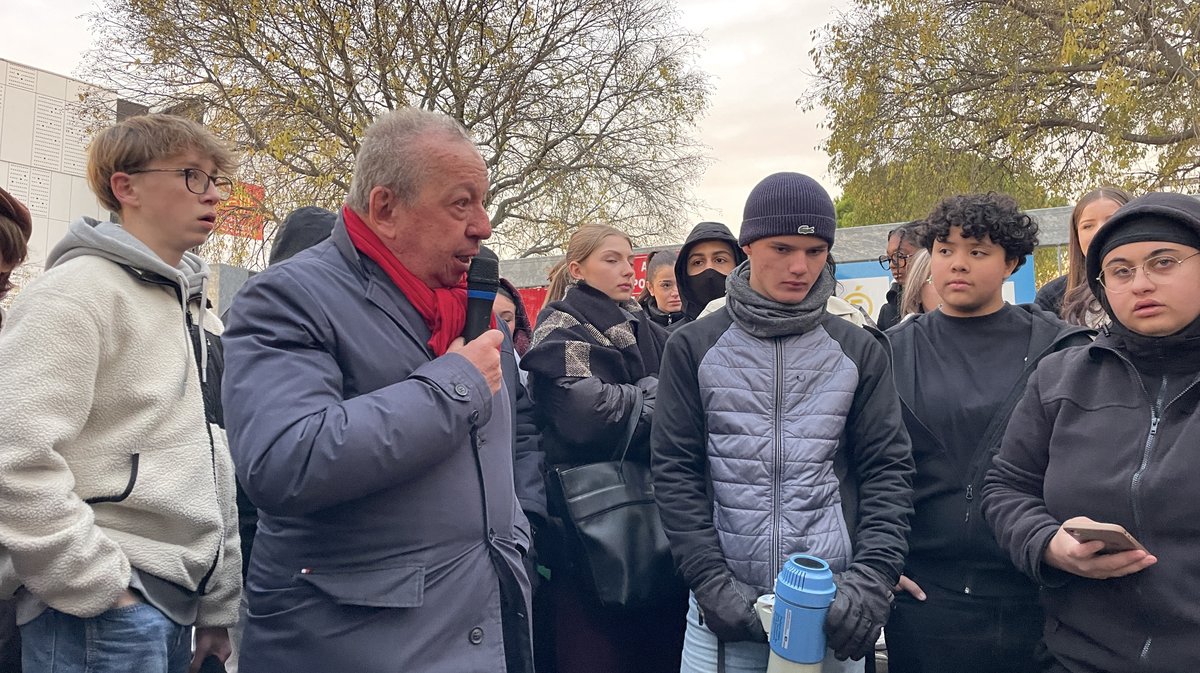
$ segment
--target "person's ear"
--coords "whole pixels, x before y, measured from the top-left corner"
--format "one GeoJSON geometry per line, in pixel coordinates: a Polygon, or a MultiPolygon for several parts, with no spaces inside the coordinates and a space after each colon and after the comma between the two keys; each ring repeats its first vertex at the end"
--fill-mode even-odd
{"type": "Polygon", "coordinates": [[[120,203],[122,207],[129,206],[136,206],[140,205],[140,199],[132,177],[130,174],[122,172],[115,172],[110,177],[110,188],[116,200],[120,203]]]}
{"type": "MultiPolygon", "coordinates": [[[[748,259],[751,255],[751,246],[749,244],[741,246],[742,250],[748,259]]],[[[736,255],[732,255],[732,250],[730,255],[736,257],[736,255]]]]}
{"type": "Polygon", "coordinates": [[[382,239],[393,240],[397,237],[399,227],[400,203],[394,192],[388,188],[381,186],[374,186],[369,195],[368,209],[365,220],[382,239]]]}
{"type": "Polygon", "coordinates": [[[568,265],[567,269],[570,276],[576,280],[582,280],[583,276],[582,271],[582,267],[580,263],[576,261],[571,261],[568,265]]]}
{"type": "Polygon", "coordinates": [[[1014,273],[1017,267],[1019,262],[1019,258],[1014,258],[1010,259],[1006,259],[1006,263],[1007,269],[1004,277],[1007,279],[1014,273]]]}

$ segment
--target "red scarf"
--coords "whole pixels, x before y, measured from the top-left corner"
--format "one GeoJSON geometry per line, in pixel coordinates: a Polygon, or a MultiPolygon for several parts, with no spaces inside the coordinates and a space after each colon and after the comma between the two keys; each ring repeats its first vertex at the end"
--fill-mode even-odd
{"type": "Polygon", "coordinates": [[[432,333],[428,344],[436,356],[444,355],[453,340],[461,336],[466,322],[467,293],[465,275],[456,287],[432,289],[405,267],[353,210],[346,206],[343,210],[344,221],[351,240],[358,251],[377,263],[416,309],[432,333]]]}

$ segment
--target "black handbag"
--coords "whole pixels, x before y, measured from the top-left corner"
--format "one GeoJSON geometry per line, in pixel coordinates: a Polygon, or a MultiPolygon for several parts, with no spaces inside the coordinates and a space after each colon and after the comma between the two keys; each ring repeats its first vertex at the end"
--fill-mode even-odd
{"type": "Polygon", "coordinates": [[[550,471],[548,495],[552,512],[563,519],[567,548],[585,588],[604,608],[638,608],[649,604],[680,584],[653,494],[652,477],[648,465],[625,460],[640,414],[642,397],[639,389],[637,401],[613,460],[570,467],[556,467],[550,471]]]}

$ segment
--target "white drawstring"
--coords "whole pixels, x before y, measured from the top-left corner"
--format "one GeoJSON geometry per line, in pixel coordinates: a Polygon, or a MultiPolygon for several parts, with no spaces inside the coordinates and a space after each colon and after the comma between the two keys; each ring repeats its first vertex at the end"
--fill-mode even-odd
{"type": "Polygon", "coordinates": [[[207,384],[207,340],[204,328],[204,316],[207,311],[206,306],[207,287],[208,281],[207,275],[202,278],[199,306],[198,331],[201,357],[200,360],[200,375],[202,384],[207,384]]]}

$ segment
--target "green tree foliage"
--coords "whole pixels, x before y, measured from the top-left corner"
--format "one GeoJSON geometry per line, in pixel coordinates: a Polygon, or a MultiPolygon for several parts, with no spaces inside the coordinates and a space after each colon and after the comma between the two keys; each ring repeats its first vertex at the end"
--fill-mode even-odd
{"type": "MultiPolygon", "coordinates": [[[[832,157],[832,170],[842,181],[885,179],[893,166],[906,167],[905,179],[920,181],[923,173],[943,178],[943,168],[965,154],[992,164],[1022,185],[1038,185],[1051,200],[1070,197],[1105,182],[1140,188],[1189,188],[1200,178],[1200,3],[1188,0],[854,0],[848,11],[818,32],[814,58],[818,83],[802,103],[827,109],[829,135],[825,147],[832,157]]],[[[855,212],[864,209],[856,195],[855,212]]]]}
{"type": "Polygon", "coordinates": [[[1015,175],[1000,164],[966,153],[948,155],[936,162],[913,161],[880,165],[870,170],[851,175],[843,186],[842,200],[848,202],[844,212],[839,210],[839,226],[846,227],[909,221],[925,217],[942,197],[969,192],[994,191],[1011,195],[1026,209],[1063,205],[1062,200],[1056,200],[1028,174],[1015,175]]]}
{"type": "Polygon", "coordinates": [[[266,188],[261,208],[275,222],[300,205],[338,206],[347,190],[359,137],[373,118],[388,110],[410,105],[445,112],[461,120],[475,136],[490,171],[492,187],[487,203],[501,251],[524,256],[559,250],[574,227],[590,219],[612,222],[647,243],[674,228],[681,211],[693,210],[687,187],[703,170],[705,159],[689,132],[708,104],[708,78],[691,66],[699,38],[679,28],[670,0],[106,0],[92,19],[99,47],[91,52],[82,75],[90,81],[152,106],[196,109],[211,128],[236,141],[244,156],[240,177],[266,188]]]}

